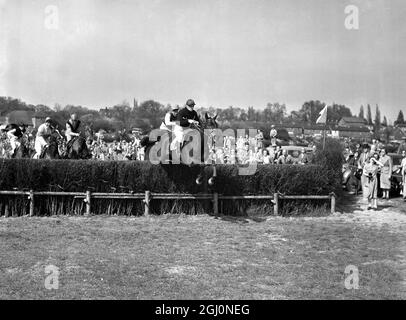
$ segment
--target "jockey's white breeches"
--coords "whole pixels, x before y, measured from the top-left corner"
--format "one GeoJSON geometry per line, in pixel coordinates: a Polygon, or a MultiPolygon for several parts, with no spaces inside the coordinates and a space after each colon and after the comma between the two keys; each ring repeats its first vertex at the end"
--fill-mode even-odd
{"type": "Polygon", "coordinates": [[[12,151],[11,149],[11,154],[13,154],[16,148],[20,146],[21,142],[19,138],[12,134],[10,134],[9,136],[8,134],[10,144],[12,151]]]}
{"type": "Polygon", "coordinates": [[[64,135],[66,136],[67,142],[68,142],[73,139],[74,136],[73,136],[69,134],[64,135]]]}
{"type": "Polygon", "coordinates": [[[180,147],[184,139],[184,132],[183,127],[177,125],[174,127],[173,134],[173,138],[170,146],[170,150],[176,150],[180,151],[180,147]]]}
{"type": "Polygon", "coordinates": [[[45,139],[41,136],[37,136],[35,142],[35,146],[34,146],[36,153],[34,156],[34,158],[38,159],[41,154],[44,147],[47,143],[45,139]]]}

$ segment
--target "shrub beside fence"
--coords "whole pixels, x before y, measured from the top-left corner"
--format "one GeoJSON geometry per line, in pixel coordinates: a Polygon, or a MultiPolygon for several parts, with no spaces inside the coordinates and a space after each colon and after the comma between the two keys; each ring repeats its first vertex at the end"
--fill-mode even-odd
{"type": "MultiPolygon", "coordinates": [[[[179,165],[154,165],[148,162],[124,161],[118,162],[108,161],[4,159],[0,163],[0,190],[18,190],[84,192],[88,190],[92,192],[131,193],[143,193],[147,190],[154,193],[181,193],[198,194],[217,193],[224,196],[255,195],[272,195],[277,192],[290,195],[327,195],[332,192],[341,193],[341,167],[338,171],[329,161],[315,165],[259,165],[254,175],[238,176],[238,166],[226,165],[217,165],[217,178],[214,186],[209,186],[207,181],[212,175],[212,166],[204,166],[204,179],[201,185],[196,185],[195,180],[201,169],[200,165],[191,166],[179,165]]],[[[35,212],[39,215],[68,214],[82,214],[85,210],[84,198],[55,196],[43,197],[35,201],[35,212]]],[[[181,212],[195,214],[212,211],[212,203],[209,199],[200,201],[185,199],[180,200],[170,199],[162,199],[151,202],[151,213],[181,212]]],[[[134,200],[92,199],[92,214],[142,215],[144,211],[142,200],[134,200]]],[[[0,215],[17,216],[29,214],[29,199],[25,196],[4,196],[0,196],[0,215]],[[22,200],[17,202],[16,197],[22,200]]],[[[271,203],[266,200],[229,200],[220,200],[220,209],[222,214],[236,214],[247,211],[251,206],[263,207],[265,212],[272,211],[271,203]]]]}

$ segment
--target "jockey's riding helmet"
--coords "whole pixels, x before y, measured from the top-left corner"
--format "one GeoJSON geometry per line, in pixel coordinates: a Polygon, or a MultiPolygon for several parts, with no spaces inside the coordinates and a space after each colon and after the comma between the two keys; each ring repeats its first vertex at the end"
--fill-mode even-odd
{"type": "Polygon", "coordinates": [[[49,122],[50,123],[52,121],[50,117],[46,117],[45,122],[49,122]]]}
{"type": "Polygon", "coordinates": [[[188,99],[186,103],[187,106],[194,107],[195,105],[195,103],[193,99],[188,99]]]}

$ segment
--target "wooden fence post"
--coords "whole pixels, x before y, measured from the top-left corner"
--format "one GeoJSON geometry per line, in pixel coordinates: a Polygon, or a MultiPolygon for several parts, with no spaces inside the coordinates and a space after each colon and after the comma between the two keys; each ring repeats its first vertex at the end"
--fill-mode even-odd
{"type": "Polygon", "coordinates": [[[335,213],[336,201],[336,197],[334,193],[333,193],[329,196],[331,196],[331,213],[333,214],[335,213]]]}
{"type": "Polygon", "coordinates": [[[29,198],[30,202],[29,207],[29,215],[30,217],[34,216],[34,192],[35,191],[31,190],[29,192],[29,198]]]}
{"type": "Polygon", "coordinates": [[[274,214],[275,216],[278,215],[279,207],[279,196],[277,192],[275,193],[274,194],[274,214]]]}
{"type": "Polygon", "coordinates": [[[218,215],[219,214],[218,205],[218,193],[213,193],[213,211],[215,215],[218,215]]]}
{"type": "Polygon", "coordinates": [[[86,200],[85,198],[86,206],[86,215],[90,215],[91,213],[91,192],[92,191],[88,190],[86,192],[86,200]]]}
{"type": "Polygon", "coordinates": [[[149,208],[150,202],[150,191],[145,191],[144,208],[144,215],[147,216],[148,216],[150,212],[149,208]]]}

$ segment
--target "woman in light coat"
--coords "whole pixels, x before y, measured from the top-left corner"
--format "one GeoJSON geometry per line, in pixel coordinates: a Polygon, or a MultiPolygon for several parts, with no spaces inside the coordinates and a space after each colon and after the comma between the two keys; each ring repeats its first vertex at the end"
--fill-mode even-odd
{"type": "Polygon", "coordinates": [[[365,178],[365,185],[363,186],[364,194],[364,199],[368,201],[367,209],[371,209],[371,205],[375,209],[377,209],[377,191],[378,187],[377,174],[379,169],[383,164],[377,160],[379,154],[375,153],[374,155],[370,157],[368,162],[365,165],[363,169],[363,175],[365,178]]]}
{"type": "Polygon", "coordinates": [[[406,201],[406,152],[404,149],[402,152],[403,159],[402,157],[401,168],[402,182],[403,186],[403,190],[402,195],[404,200],[406,201]]]}
{"type": "Polygon", "coordinates": [[[380,153],[380,157],[379,160],[382,164],[381,172],[380,177],[380,186],[383,191],[383,199],[389,199],[389,192],[391,187],[391,183],[392,169],[393,165],[391,157],[386,154],[386,150],[382,149],[380,153]]]}

